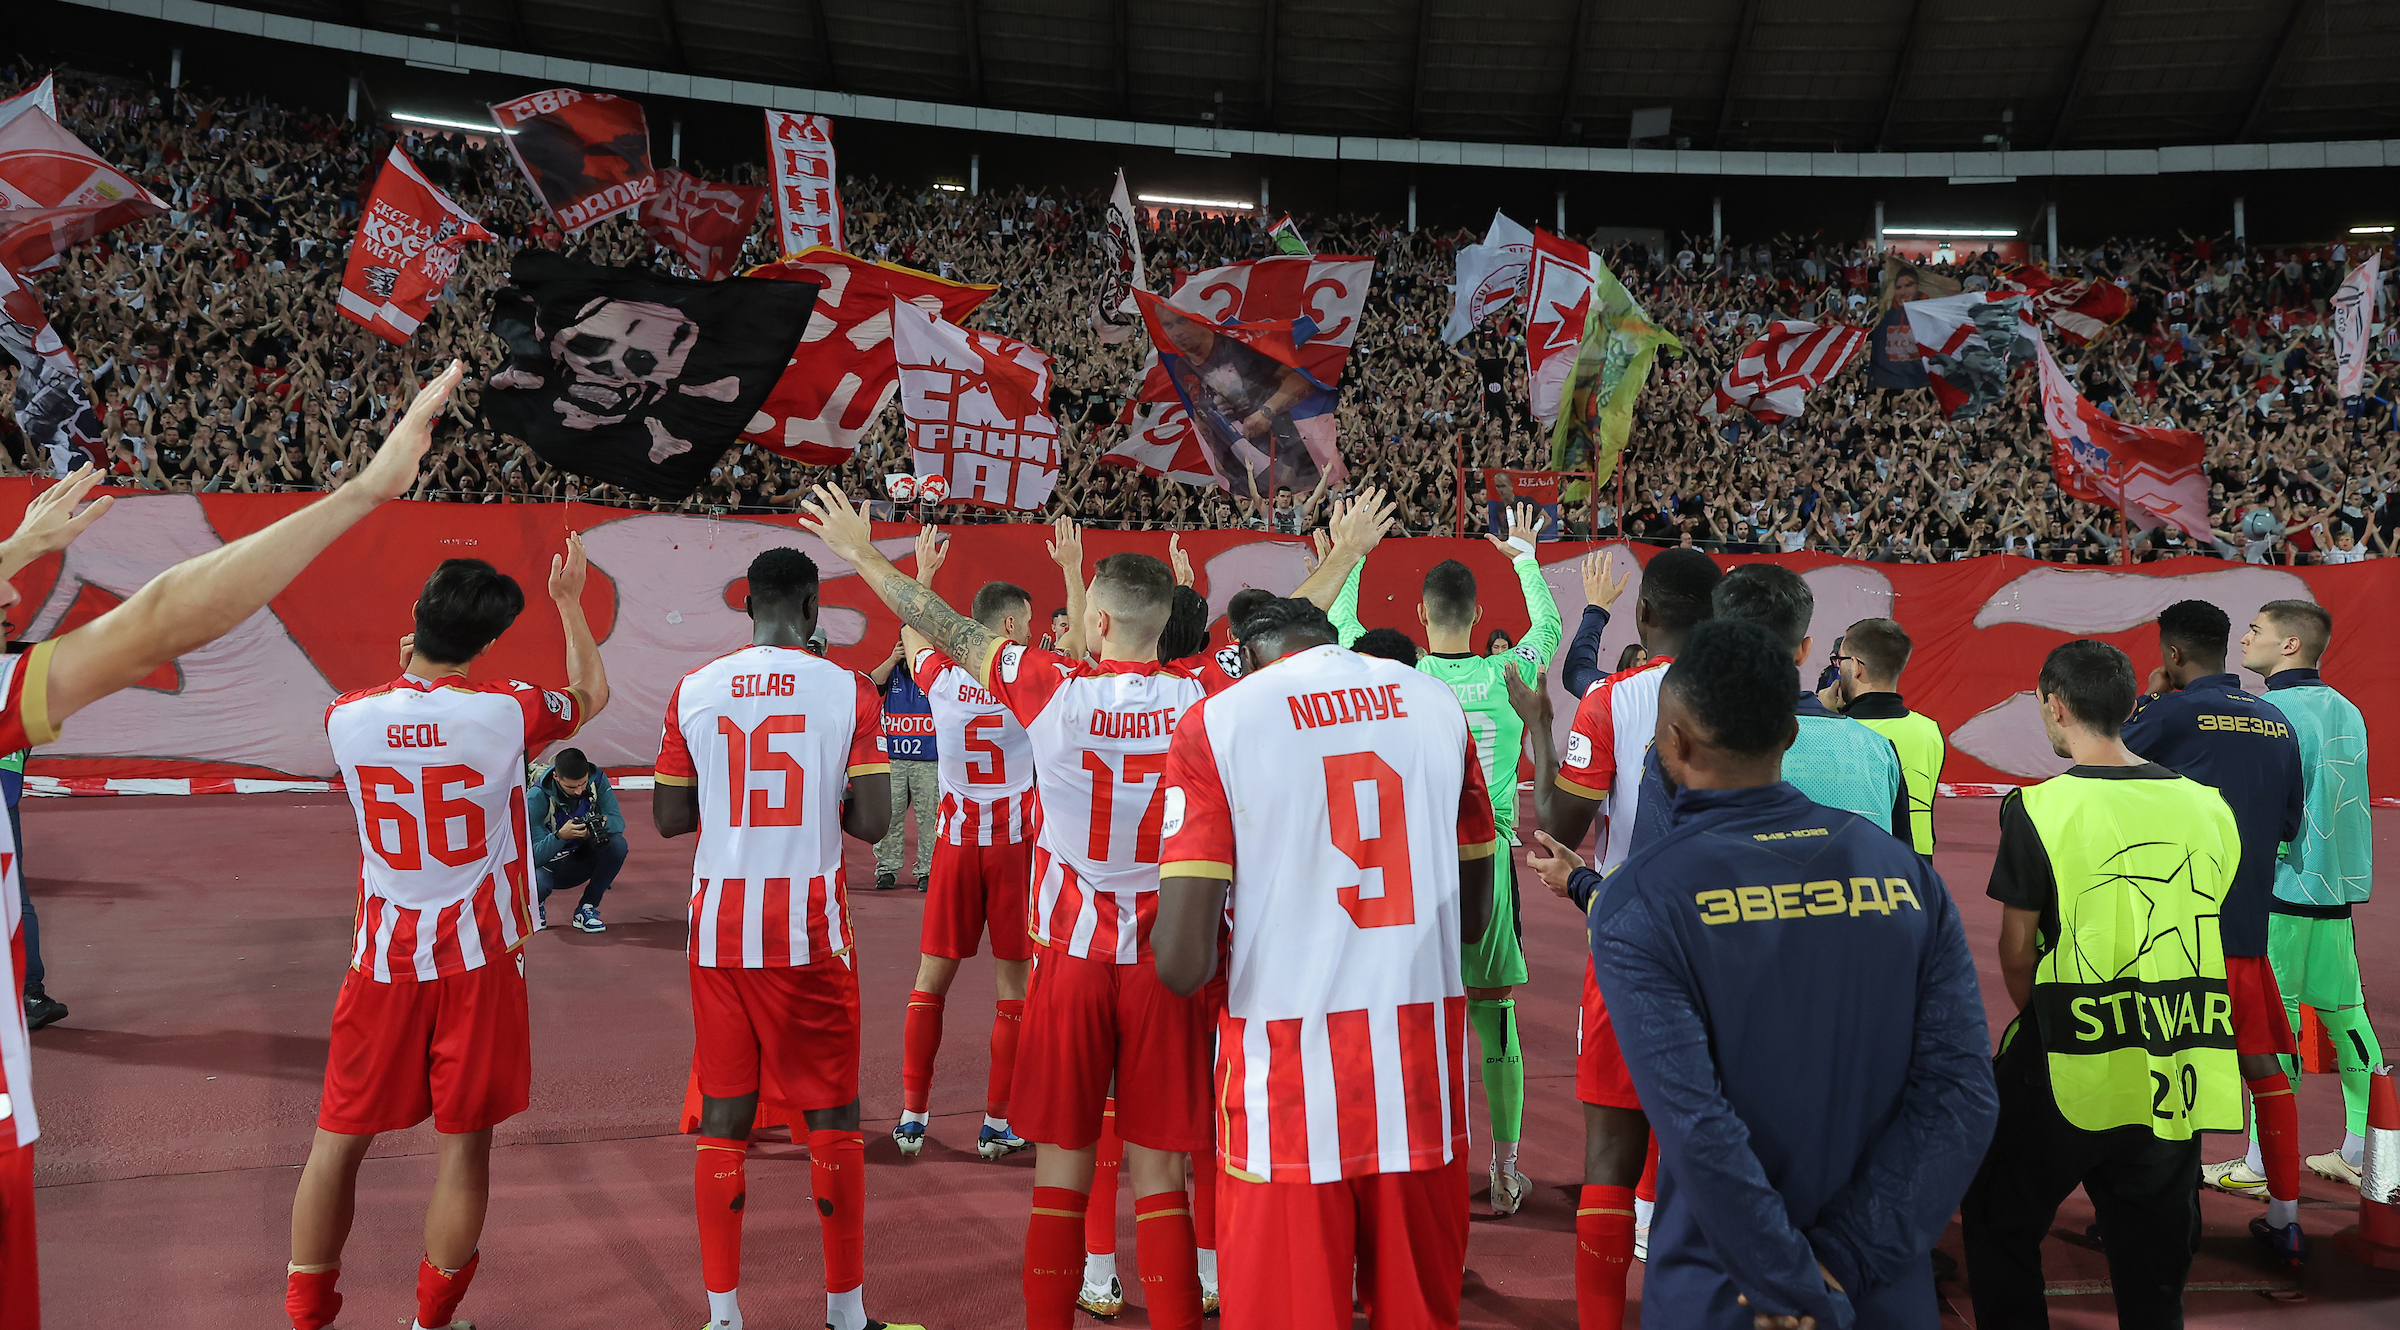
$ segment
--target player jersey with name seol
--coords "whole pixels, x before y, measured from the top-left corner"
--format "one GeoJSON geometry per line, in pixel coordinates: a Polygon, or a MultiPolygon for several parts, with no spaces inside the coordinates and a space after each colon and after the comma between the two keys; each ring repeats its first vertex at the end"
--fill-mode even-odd
{"type": "Polygon", "coordinates": [[[405,674],[395,681],[339,697],[326,709],[326,732],[359,825],[363,866],[351,964],[379,982],[439,979],[479,968],[522,946],[534,927],[525,793],[526,754],[575,734],[587,710],[579,694],[511,680],[472,683],[456,675],[433,681],[405,674]]]}
{"type": "Polygon", "coordinates": [[[686,953],[696,965],[711,968],[799,967],[841,956],[853,943],[842,864],[841,806],[848,777],[889,771],[879,696],[866,677],[796,647],[754,645],[714,659],[683,676],[669,699],[655,779],[663,785],[697,785],[699,809],[686,953]]]}
{"type": "MultiPolygon", "coordinates": [[[[0,988],[9,998],[0,1014],[0,1151],[33,1145],[39,1136],[39,1122],[32,1095],[29,1036],[22,994],[25,959],[21,909],[21,853],[10,828],[0,827],[0,988]]],[[[58,733],[48,719],[46,683],[54,640],[41,642],[25,653],[0,658],[0,752],[14,752],[56,740],[58,733]]]]}
{"type": "Polygon", "coordinates": [[[1201,684],[1186,673],[1154,662],[1072,662],[1055,653],[1004,643],[991,660],[990,688],[1025,726],[1034,757],[1042,814],[1033,863],[1032,930],[1037,942],[1075,955],[1127,964],[1150,959],[1150,928],[1155,917],[1162,808],[1158,796],[1172,732],[1185,711],[1203,696],[1201,684]]]}
{"type": "Polygon", "coordinates": [[[915,656],[913,673],[918,686],[928,698],[936,741],[940,839],[962,847],[1018,844],[1033,837],[1040,822],[1032,751],[1023,726],[994,693],[981,686],[970,673],[938,651],[923,648],[915,656]]]}
{"type": "Polygon", "coordinates": [[[1660,656],[1601,680],[1579,700],[1556,781],[1559,787],[1601,803],[1607,826],[1596,868],[1604,874],[1613,870],[1628,857],[1638,812],[1644,757],[1654,739],[1659,691],[1671,658],[1660,656]]]}
{"type": "Polygon", "coordinates": [[[1228,1168],[1269,1181],[1321,1184],[1364,1175],[1436,1168],[1466,1156],[1465,1013],[1460,926],[1460,861],[1496,853],[1498,832],[1473,737],[1453,692],[1438,679],[1401,665],[1325,644],[1282,659],[1186,713],[1169,760],[1161,875],[1228,877],[1232,924],[1218,1062],[1221,1126],[1228,1168]]]}

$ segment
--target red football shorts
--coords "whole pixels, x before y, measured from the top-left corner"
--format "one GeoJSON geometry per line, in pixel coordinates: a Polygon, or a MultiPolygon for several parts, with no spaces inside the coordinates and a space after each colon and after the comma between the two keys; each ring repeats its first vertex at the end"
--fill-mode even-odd
{"type": "Polygon", "coordinates": [[[838,1108],[857,1099],[860,1058],[860,1001],[856,974],[848,953],[804,966],[747,968],[689,966],[695,1033],[694,1068],[701,1095],[711,1098],[736,1098],[756,1092],[802,1111],[838,1108]]]}
{"type": "Polygon", "coordinates": [[[348,970],[334,1013],[318,1127],[343,1135],[369,1135],[411,1127],[431,1116],[439,1133],[460,1134],[489,1129],[527,1108],[530,1083],[530,1037],[522,950],[459,974],[432,980],[375,981],[368,971],[348,970]]]}
{"type": "Polygon", "coordinates": [[[1642,1105],[1615,1036],[1612,1022],[1588,959],[1584,976],[1578,1034],[1576,1085],[1578,1101],[1598,1106],[1639,1111],[1642,1105]]]}
{"type": "Polygon", "coordinates": [[[944,837],[936,842],[921,929],[920,951],[927,955],[960,959],[978,955],[981,936],[988,926],[994,955],[997,960],[1020,961],[1031,959],[1035,946],[1029,931],[1028,894],[1034,844],[1030,839],[1015,844],[959,847],[944,837]]]}
{"type": "Polygon", "coordinates": [[[2268,956],[2229,956],[2224,958],[2238,1054],[2266,1054],[2297,1055],[2297,1045],[2268,956]]]}
{"type": "Polygon", "coordinates": [[[1211,1010],[1203,999],[1176,996],[1160,982],[1149,959],[1129,964],[1071,955],[1056,947],[1040,951],[1029,986],[1011,1104],[1011,1125],[1024,1139],[1077,1150],[1093,1144],[1099,1137],[1104,1105],[1114,1083],[1117,1131],[1124,1141],[1151,1149],[1178,1152],[1206,1150],[1211,1133],[1210,1090],[1211,1010]]]}
{"type": "Polygon", "coordinates": [[[1218,1274],[1226,1326],[1273,1325],[1291,1330],[1350,1330],[1353,1268],[1360,1296],[1371,1308],[1375,1330],[1453,1330],[1458,1327],[1469,1222],[1469,1175],[1463,1158],[1447,1165],[1417,1172],[1375,1174],[1324,1184],[1253,1182],[1229,1173],[1219,1179],[1218,1274]]]}
{"type": "Polygon", "coordinates": [[[33,1146],[13,1146],[0,1151],[0,1330],[41,1330],[33,1182],[33,1146]]]}

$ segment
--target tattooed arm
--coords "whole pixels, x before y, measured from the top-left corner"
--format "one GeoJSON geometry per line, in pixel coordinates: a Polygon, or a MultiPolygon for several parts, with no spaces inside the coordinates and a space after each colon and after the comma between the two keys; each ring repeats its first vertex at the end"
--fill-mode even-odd
{"type": "Polygon", "coordinates": [[[799,525],[823,539],[833,553],[850,563],[861,578],[908,627],[983,683],[988,684],[991,664],[1001,640],[996,633],[951,608],[922,583],[899,570],[873,546],[869,522],[836,488],[820,484],[801,506],[799,525]]]}

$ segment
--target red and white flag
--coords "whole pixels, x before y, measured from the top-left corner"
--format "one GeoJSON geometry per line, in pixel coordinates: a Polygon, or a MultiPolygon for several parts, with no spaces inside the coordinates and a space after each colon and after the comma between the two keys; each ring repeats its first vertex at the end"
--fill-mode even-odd
{"type": "MultiPolygon", "coordinates": [[[[1318,255],[1308,257],[1278,256],[1235,263],[1193,274],[1163,303],[1195,313],[1214,324],[1310,321],[1314,331],[1296,351],[1297,367],[1320,384],[1337,385],[1358,332],[1375,260],[1360,256],[1318,255]]],[[[1132,428],[1101,459],[1108,464],[1136,467],[1147,474],[1203,485],[1220,484],[1201,435],[1154,349],[1145,359],[1134,396],[1119,419],[1132,428]]]]}
{"type": "Polygon", "coordinates": [[[812,465],[848,461],[878,413],[898,389],[898,368],[893,341],[891,311],[895,300],[904,301],[950,322],[959,323],[997,288],[946,281],[912,269],[863,259],[828,248],[817,248],[750,270],[749,277],[805,281],[821,286],[810,321],[785,371],[741,438],[812,465]]]}
{"type": "Polygon", "coordinates": [[[2200,541],[2209,539],[2209,483],[2202,469],[2205,447],[2201,436],[2192,431],[2134,425],[2116,420],[2082,397],[2060,369],[2046,341],[2036,341],[2044,418],[2053,443],[2052,460],[2059,487],[2072,498],[2118,509],[2135,528],[2146,531],[2169,522],[2200,541]]]}
{"type": "Polygon", "coordinates": [[[337,306],[337,312],[391,342],[406,343],[450,279],[466,243],[495,239],[470,214],[429,181],[405,153],[395,146],[387,158],[352,243],[337,306]]]}
{"type": "Polygon", "coordinates": [[[603,219],[635,209],[660,187],[651,162],[646,120],[641,104],[611,95],[552,88],[490,107],[515,162],[563,228],[572,235],[603,219]]]}
{"type": "Polygon", "coordinates": [[[1562,392],[1574,365],[1583,338],[1596,281],[1596,258],[1588,248],[1536,227],[1526,287],[1528,381],[1531,410],[1545,431],[1557,420],[1562,392]]]}
{"type": "Polygon", "coordinates": [[[1059,426],[1046,405],[1051,383],[1051,357],[1031,345],[993,333],[963,329],[904,300],[895,300],[890,307],[901,400],[920,493],[934,490],[936,480],[945,482],[948,501],[1019,511],[1039,510],[1052,494],[1060,461],[1059,426]]]}
{"type": "Polygon", "coordinates": [[[830,117],[769,110],[765,112],[769,155],[774,173],[775,200],[783,252],[789,256],[815,247],[846,248],[830,117]]]}
{"type": "Polygon", "coordinates": [[[7,268],[0,265],[0,344],[20,366],[12,406],[17,425],[29,439],[48,452],[58,473],[62,475],[88,458],[105,463],[104,431],[83,384],[77,360],[46,317],[35,290],[7,268]]]}
{"type": "Polygon", "coordinates": [[[1727,371],[1704,414],[1721,418],[1739,407],[1763,422],[1772,423],[1800,416],[1805,410],[1805,394],[1836,376],[1867,343],[1868,330],[1844,325],[1823,326],[1801,321],[1776,321],[1768,323],[1763,335],[1742,348],[1734,365],[1727,371]]]}
{"type": "Polygon", "coordinates": [[[45,75],[39,82],[22,93],[0,100],[0,125],[5,125],[16,117],[29,111],[38,111],[55,121],[57,117],[54,75],[45,75]]]}
{"type": "Polygon", "coordinates": [[[659,191],[640,205],[638,217],[646,233],[658,244],[680,256],[704,281],[728,280],[740,265],[742,248],[753,228],[765,198],[766,188],[713,182],[671,168],[658,171],[659,191]]]}
{"type": "Polygon", "coordinates": [[[110,165],[47,114],[20,114],[0,127],[0,263],[21,273],[49,266],[63,250],[134,220],[166,213],[167,205],[125,173],[110,165]]]}
{"type": "Polygon", "coordinates": [[[2089,345],[2131,311],[2131,300],[2124,288],[2109,280],[2088,278],[2064,283],[2035,265],[2028,264],[2004,271],[2004,278],[2031,295],[2025,307],[2030,318],[2051,325],[2069,345],[2089,345]]]}
{"type": "Polygon", "coordinates": [[[2381,250],[2371,252],[2364,262],[2352,268],[2330,301],[2330,330],[2336,361],[2337,395],[2345,400],[2362,395],[2369,340],[2376,319],[2381,250]]]}

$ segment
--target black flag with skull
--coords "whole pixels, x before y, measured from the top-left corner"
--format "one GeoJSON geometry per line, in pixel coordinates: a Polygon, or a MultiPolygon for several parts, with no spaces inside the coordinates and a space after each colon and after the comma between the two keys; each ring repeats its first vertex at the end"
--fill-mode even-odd
{"type": "Polygon", "coordinates": [[[547,463],[564,471],[654,497],[680,500],[696,490],[756,413],[789,362],[813,311],[816,285],[746,278],[706,282],[591,264],[537,248],[519,254],[508,285],[494,294],[489,328],[509,346],[509,363],[488,380],[482,407],[492,426],[527,443],[547,463]]]}

